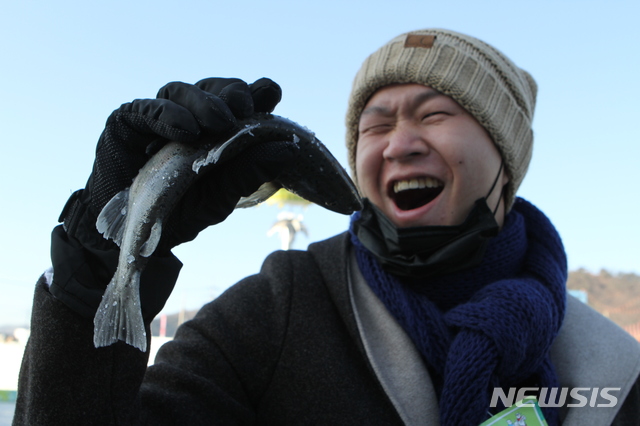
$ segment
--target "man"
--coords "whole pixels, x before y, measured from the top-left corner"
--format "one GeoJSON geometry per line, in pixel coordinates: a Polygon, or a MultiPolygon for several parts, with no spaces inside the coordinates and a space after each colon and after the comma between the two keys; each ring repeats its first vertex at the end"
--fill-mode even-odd
{"type": "MultiPolygon", "coordinates": [[[[581,408],[574,393],[559,407],[542,407],[549,424],[635,424],[640,404],[637,381],[640,370],[639,344],[618,328],[565,294],[566,256],[557,232],[541,211],[515,195],[530,161],[533,140],[531,127],[537,87],[533,79],[494,48],[474,38],[446,30],[426,30],[400,35],[371,55],[356,76],[347,114],[347,143],[352,171],[366,203],[362,211],[354,214],[349,232],[313,245],[305,252],[275,252],[267,258],[259,274],[245,279],[206,306],[159,352],[155,365],[145,371],[147,355],[121,342],[105,348],[94,348],[92,318],[113,270],[118,251],[94,231],[95,217],[107,201],[130,182],[158,138],[194,143],[203,135],[217,139],[236,127],[237,120],[260,111],[272,111],[281,96],[277,85],[266,78],[248,86],[239,80],[206,79],[193,86],[175,82],[161,89],[156,99],[123,104],[109,119],[98,145],[95,168],[84,190],[74,195],[61,215],[65,225],[54,230],[52,244],[53,275],[41,279],[36,290],[31,338],[23,362],[15,424],[460,424],[480,424],[502,408],[495,391],[559,389],[615,389],[616,404],[597,393],[581,408]]],[[[244,153],[190,191],[175,212],[142,278],[141,299],[147,325],[162,307],[172,288],[179,266],[169,249],[196,236],[201,229],[224,220],[237,201],[296,160],[289,143],[270,141],[244,153]]]]}

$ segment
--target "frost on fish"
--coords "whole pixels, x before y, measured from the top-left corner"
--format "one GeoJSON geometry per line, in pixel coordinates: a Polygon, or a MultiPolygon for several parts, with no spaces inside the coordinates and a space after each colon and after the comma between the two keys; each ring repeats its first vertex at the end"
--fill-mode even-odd
{"type": "Polygon", "coordinates": [[[97,229],[107,238],[113,239],[116,244],[121,247],[120,260],[114,276],[106,289],[99,307],[94,318],[94,347],[108,346],[120,340],[145,352],[147,348],[146,332],[142,316],[139,291],[140,281],[140,276],[145,264],[142,259],[151,255],[155,250],[159,242],[162,231],[162,222],[159,217],[151,228],[149,237],[139,249],[139,253],[127,251],[136,247],[122,247],[127,217],[130,189],[127,188],[114,196],[103,209],[99,215],[96,224],[97,229]]]}
{"type": "Polygon", "coordinates": [[[120,339],[146,353],[147,341],[146,332],[140,306],[139,285],[140,271],[136,271],[128,277],[130,281],[121,286],[119,280],[127,280],[127,274],[123,274],[117,271],[104,294],[103,298],[94,318],[94,344],[96,348],[112,345],[120,339]]]}

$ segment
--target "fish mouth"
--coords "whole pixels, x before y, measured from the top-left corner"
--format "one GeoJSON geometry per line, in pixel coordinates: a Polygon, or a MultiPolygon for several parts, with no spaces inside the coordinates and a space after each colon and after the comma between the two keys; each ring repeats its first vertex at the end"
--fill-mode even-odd
{"type": "Polygon", "coordinates": [[[439,179],[427,176],[423,176],[396,180],[390,182],[387,192],[388,196],[392,200],[399,210],[406,211],[417,209],[431,202],[440,195],[444,188],[444,183],[439,179]]]}
{"type": "MultiPolygon", "coordinates": [[[[307,200],[335,212],[348,215],[357,210],[361,210],[363,206],[358,190],[346,171],[339,163],[331,153],[310,130],[286,118],[271,114],[255,114],[251,119],[245,120],[240,124],[247,125],[256,125],[235,143],[229,145],[226,150],[238,151],[246,148],[247,141],[251,139],[263,141],[292,141],[297,147],[296,159],[291,166],[281,171],[279,175],[274,181],[262,186],[260,190],[241,201],[237,207],[243,208],[249,207],[265,200],[279,188],[282,187],[307,200]]],[[[226,155],[223,150],[222,157],[226,155]]]]}
{"type": "Polygon", "coordinates": [[[357,188],[345,170],[322,143],[312,135],[311,138],[302,137],[299,146],[298,160],[294,167],[281,173],[276,180],[278,184],[293,193],[305,199],[334,212],[347,215],[363,208],[362,201],[357,188]]]}

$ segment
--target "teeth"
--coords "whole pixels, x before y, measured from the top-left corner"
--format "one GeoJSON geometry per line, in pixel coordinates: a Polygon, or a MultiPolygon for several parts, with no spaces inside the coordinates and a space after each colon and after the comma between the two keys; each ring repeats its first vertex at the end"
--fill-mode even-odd
{"type": "Polygon", "coordinates": [[[408,180],[403,180],[395,182],[393,189],[395,193],[411,189],[436,188],[444,185],[442,182],[436,179],[429,177],[422,177],[420,178],[415,178],[408,180]]]}

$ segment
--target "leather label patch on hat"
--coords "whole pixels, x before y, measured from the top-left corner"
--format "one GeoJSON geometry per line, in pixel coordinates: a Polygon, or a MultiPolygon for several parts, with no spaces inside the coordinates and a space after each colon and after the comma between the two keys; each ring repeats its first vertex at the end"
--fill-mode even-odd
{"type": "Polygon", "coordinates": [[[405,40],[404,47],[414,47],[431,48],[437,36],[431,35],[408,34],[405,40]]]}

